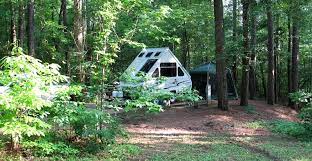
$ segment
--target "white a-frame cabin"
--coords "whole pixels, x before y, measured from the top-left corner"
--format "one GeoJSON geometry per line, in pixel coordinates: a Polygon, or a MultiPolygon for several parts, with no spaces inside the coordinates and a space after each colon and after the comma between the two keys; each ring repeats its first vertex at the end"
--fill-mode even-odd
{"type": "MultiPolygon", "coordinates": [[[[148,48],[142,50],[136,57],[132,63],[129,66],[126,71],[129,73],[130,72],[132,77],[136,77],[139,72],[143,72],[152,77],[152,78],[165,77],[165,82],[160,85],[159,88],[167,90],[171,92],[178,92],[186,88],[191,88],[192,86],[191,76],[190,75],[180,62],[171,51],[169,48],[148,48]]],[[[122,81],[121,86],[122,88],[122,81]]]]}

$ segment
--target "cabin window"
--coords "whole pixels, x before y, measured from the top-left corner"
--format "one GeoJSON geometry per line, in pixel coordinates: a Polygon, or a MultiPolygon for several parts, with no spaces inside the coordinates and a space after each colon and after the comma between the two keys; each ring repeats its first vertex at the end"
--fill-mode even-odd
{"type": "Polygon", "coordinates": [[[144,57],[142,56],[146,53],[145,52],[141,52],[143,53],[140,53],[138,57],[144,57]]]}
{"type": "Polygon", "coordinates": [[[147,57],[151,57],[153,53],[154,52],[150,52],[145,56],[147,57]]]}
{"type": "Polygon", "coordinates": [[[156,57],[160,55],[161,53],[162,52],[157,52],[154,56],[156,57]]]}
{"type": "Polygon", "coordinates": [[[146,61],[146,62],[140,70],[140,72],[148,73],[149,71],[154,65],[157,61],[157,59],[150,59],[146,61]]]}
{"type": "Polygon", "coordinates": [[[152,75],[152,77],[156,78],[159,77],[159,68],[156,68],[152,75]]]}
{"type": "Polygon", "coordinates": [[[184,73],[180,67],[178,67],[178,76],[184,76],[184,73]]]}
{"type": "Polygon", "coordinates": [[[161,70],[160,68],[160,72],[161,76],[168,77],[176,77],[177,73],[177,68],[176,63],[161,63],[160,66],[161,70]]]}

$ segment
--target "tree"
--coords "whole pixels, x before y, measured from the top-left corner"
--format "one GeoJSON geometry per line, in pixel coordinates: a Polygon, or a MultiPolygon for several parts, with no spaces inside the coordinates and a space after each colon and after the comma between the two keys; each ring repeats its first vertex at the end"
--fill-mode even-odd
{"type": "Polygon", "coordinates": [[[217,88],[218,106],[219,108],[224,110],[228,110],[227,89],[226,68],[225,63],[226,57],[224,51],[224,41],[223,14],[223,4],[222,0],[214,0],[214,6],[215,26],[215,31],[216,59],[216,70],[217,84],[218,82],[217,88]]]}
{"type": "Polygon", "coordinates": [[[25,32],[25,7],[23,2],[20,2],[19,6],[18,15],[18,33],[19,47],[23,47],[24,46],[25,32]]]}
{"type": "MultiPolygon", "coordinates": [[[[233,0],[232,3],[233,1],[232,16],[232,29],[233,42],[235,43],[237,40],[237,0],[233,0]]],[[[232,68],[233,76],[233,80],[234,78],[235,83],[237,83],[237,56],[235,53],[233,57],[234,60],[232,68]]]]}
{"type": "Polygon", "coordinates": [[[1,78],[0,83],[10,88],[0,95],[0,111],[1,115],[0,120],[0,129],[4,135],[10,136],[11,140],[11,146],[12,150],[18,150],[20,142],[23,137],[44,136],[46,131],[50,126],[45,119],[48,114],[48,112],[43,108],[51,106],[51,102],[42,98],[41,95],[45,95],[51,84],[66,80],[59,72],[59,66],[55,64],[42,64],[41,61],[30,56],[23,54],[21,48],[14,47],[12,52],[14,56],[7,57],[0,62],[1,68],[0,74],[1,78]]]}
{"type": "MultiPolygon", "coordinates": [[[[291,36],[292,38],[291,23],[291,17],[289,12],[288,15],[287,24],[288,30],[288,46],[287,50],[288,54],[287,59],[287,69],[288,85],[288,93],[291,93],[292,91],[292,84],[291,69],[292,57],[291,59],[292,53],[291,55],[292,45],[292,40],[291,36]]],[[[290,98],[288,100],[288,106],[292,106],[292,102],[290,98]]]]}
{"type": "MultiPolygon", "coordinates": [[[[67,17],[67,0],[61,0],[61,3],[59,17],[59,24],[62,25],[63,25],[64,29],[65,30],[63,30],[66,34],[68,26],[67,17]]],[[[65,53],[66,67],[66,71],[68,76],[71,77],[71,63],[70,58],[71,60],[71,56],[70,52],[68,52],[65,48],[65,53]]]]}
{"type": "Polygon", "coordinates": [[[59,24],[61,24],[66,27],[67,25],[67,0],[61,0],[61,4],[59,16],[59,24]]]}
{"type": "Polygon", "coordinates": [[[268,37],[268,41],[267,45],[268,51],[268,70],[267,75],[268,73],[267,82],[267,103],[273,105],[275,96],[273,95],[275,94],[274,89],[274,50],[274,34],[273,19],[271,3],[269,3],[271,2],[267,3],[267,19],[268,37]]]}
{"type": "Polygon", "coordinates": [[[11,4],[11,42],[15,47],[17,44],[17,23],[16,18],[17,20],[17,14],[16,10],[15,5],[12,1],[11,4]]]}
{"type": "Polygon", "coordinates": [[[242,59],[243,66],[242,68],[242,72],[241,91],[241,96],[240,105],[243,106],[247,106],[248,104],[248,99],[249,89],[248,91],[249,85],[249,63],[250,59],[249,50],[249,25],[248,27],[249,17],[248,13],[249,11],[249,7],[250,3],[249,0],[242,0],[243,6],[243,41],[244,53],[242,59]]]}
{"type": "MultiPolygon", "coordinates": [[[[293,1],[292,2],[293,7],[292,5],[293,10],[292,15],[292,55],[292,70],[291,74],[292,78],[292,84],[291,82],[292,88],[292,93],[297,92],[299,87],[299,73],[298,69],[299,63],[299,19],[300,19],[299,15],[300,5],[299,7],[299,2],[293,1]]],[[[292,106],[296,108],[295,104],[292,106]]]]}
{"type": "Polygon", "coordinates": [[[29,0],[28,3],[28,51],[29,55],[34,56],[35,56],[35,29],[34,14],[35,14],[34,12],[35,8],[34,8],[35,6],[34,1],[36,0],[29,0]]]}
{"type": "Polygon", "coordinates": [[[255,0],[252,0],[251,5],[251,52],[250,59],[251,59],[249,77],[249,83],[250,99],[254,99],[254,98],[256,94],[256,70],[255,72],[256,64],[256,46],[257,40],[256,36],[257,26],[256,7],[257,3],[255,0]]]}
{"type": "Polygon", "coordinates": [[[275,26],[274,43],[275,43],[274,50],[274,83],[274,97],[275,95],[274,102],[278,104],[279,98],[280,89],[279,84],[280,86],[279,82],[280,78],[279,77],[280,72],[279,69],[280,69],[279,64],[279,51],[280,41],[279,37],[280,37],[279,14],[276,14],[275,17],[275,26]]]}
{"type": "Polygon", "coordinates": [[[76,44],[76,48],[78,56],[79,70],[78,77],[80,82],[84,82],[84,73],[83,69],[84,55],[84,47],[85,35],[85,31],[83,17],[83,0],[74,0],[74,16],[75,14],[74,21],[74,26],[73,28],[75,44],[76,44]]]}
{"type": "Polygon", "coordinates": [[[184,26],[183,29],[184,27],[183,31],[184,30],[182,34],[182,49],[183,53],[182,56],[183,54],[182,59],[182,63],[185,68],[186,68],[191,64],[186,63],[188,62],[189,55],[188,57],[189,53],[189,45],[188,34],[187,29],[186,22],[184,22],[184,26]]]}

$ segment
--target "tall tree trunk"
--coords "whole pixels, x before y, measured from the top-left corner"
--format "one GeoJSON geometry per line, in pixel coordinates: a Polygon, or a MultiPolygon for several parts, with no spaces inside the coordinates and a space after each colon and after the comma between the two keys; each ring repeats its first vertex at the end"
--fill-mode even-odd
{"type": "Polygon", "coordinates": [[[214,6],[215,26],[215,38],[216,50],[216,54],[217,74],[216,72],[217,80],[217,84],[218,82],[217,89],[218,103],[218,107],[223,110],[228,110],[227,89],[226,68],[225,66],[226,58],[224,51],[224,41],[223,14],[223,4],[222,0],[214,0],[214,6]]]}
{"type": "Polygon", "coordinates": [[[249,53],[249,30],[248,26],[249,18],[248,11],[249,13],[249,4],[250,6],[249,0],[242,0],[243,6],[243,36],[244,40],[243,44],[244,48],[244,54],[242,58],[243,67],[242,70],[241,92],[241,96],[240,105],[242,106],[246,106],[248,105],[249,83],[249,60],[250,62],[249,53]]]}
{"type": "Polygon", "coordinates": [[[267,91],[266,85],[265,76],[264,67],[264,63],[261,63],[260,65],[260,69],[262,81],[263,94],[264,98],[267,98],[267,92],[266,89],[267,91]]]}
{"type": "Polygon", "coordinates": [[[274,33],[273,28],[274,30],[273,23],[273,18],[271,5],[269,2],[267,5],[267,18],[268,36],[268,45],[267,43],[268,51],[268,66],[267,89],[267,103],[271,105],[275,104],[274,103],[274,81],[274,33]]]}
{"type": "Polygon", "coordinates": [[[83,69],[84,55],[84,26],[82,10],[83,10],[83,0],[74,0],[74,25],[73,29],[74,31],[74,36],[76,47],[77,52],[78,56],[79,66],[78,77],[80,82],[84,82],[84,73],[83,69]]]}
{"type": "Polygon", "coordinates": [[[59,24],[64,26],[65,28],[67,25],[67,0],[61,0],[61,4],[59,16],[59,24]]]}
{"type": "Polygon", "coordinates": [[[17,19],[16,9],[14,5],[15,4],[11,4],[11,44],[12,42],[13,46],[16,46],[17,44],[17,30],[16,28],[17,24],[16,17],[17,19]]]}
{"type": "Polygon", "coordinates": [[[182,63],[185,68],[187,68],[187,58],[188,52],[187,54],[188,50],[187,52],[187,47],[188,39],[187,41],[188,37],[187,39],[188,34],[187,36],[186,22],[184,22],[184,30],[182,36],[182,63]]]}
{"type": "Polygon", "coordinates": [[[19,14],[18,18],[19,16],[18,21],[18,34],[19,46],[22,47],[24,46],[25,32],[25,7],[23,3],[21,5],[20,3],[18,14],[19,14]]]}
{"type": "Polygon", "coordinates": [[[28,49],[29,55],[34,56],[35,56],[35,33],[34,35],[35,30],[34,15],[34,1],[36,0],[29,0],[28,3],[28,49]]]}
{"type": "MultiPolygon", "coordinates": [[[[61,0],[61,4],[59,16],[59,24],[64,26],[64,31],[66,35],[67,29],[67,0],[61,0]]],[[[66,66],[66,71],[68,76],[71,77],[71,64],[70,59],[71,57],[70,52],[68,52],[67,48],[65,48],[65,52],[66,66]]]]}
{"type": "MultiPolygon", "coordinates": [[[[237,42],[237,0],[233,0],[232,3],[233,1],[232,16],[233,18],[232,23],[233,41],[234,43],[237,42]]],[[[232,70],[233,74],[233,78],[235,82],[236,85],[237,83],[237,56],[236,54],[238,53],[234,53],[233,58],[234,62],[233,63],[232,70]]]]}
{"type": "Polygon", "coordinates": [[[250,76],[249,83],[250,99],[254,99],[254,98],[256,95],[256,75],[255,71],[256,61],[256,29],[257,22],[256,15],[256,10],[255,12],[256,6],[257,4],[255,0],[253,0],[251,6],[251,55],[250,59],[251,59],[250,67],[249,78],[250,76]]]}
{"type": "MultiPolygon", "coordinates": [[[[292,2],[295,3],[293,16],[292,23],[293,21],[292,30],[292,75],[292,91],[290,92],[297,92],[299,87],[299,73],[298,69],[299,61],[299,13],[298,13],[300,8],[298,2],[292,2]]],[[[297,108],[297,107],[294,103],[292,107],[297,108]]]]}
{"type": "Polygon", "coordinates": [[[279,99],[279,65],[278,67],[279,63],[279,15],[276,15],[276,20],[275,31],[275,35],[274,42],[275,40],[274,61],[274,78],[275,76],[274,83],[274,89],[275,95],[274,93],[275,99],[275,103],[278,103],[279,99]]]}
{"type": "MultiPolygon", "coordinates": [[[[288,16],[288,51],[287,64],[287,68],[288,84],[288,94],[292,92],[292,84],[291,69],[292,71],[291,66],[292,61],[291,57],[292,43],[292,35],[291,20],[290,13],[288,16]]],[[[288,100],[288,106],[292,106],[292,102],[290,98],[288,100]]]]}

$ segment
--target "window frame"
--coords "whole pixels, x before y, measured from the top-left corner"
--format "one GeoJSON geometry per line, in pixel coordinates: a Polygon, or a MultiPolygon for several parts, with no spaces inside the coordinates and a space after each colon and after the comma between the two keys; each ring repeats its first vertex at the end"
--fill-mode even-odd
{"type": "Polygon", "coordinates": [[[141,52],[138,56],[139,57],[143,57],[145,54],[145,52],[141,52]]]}
{"type": "Polygon", "coordinates": [[[160,69],[157,67],[154,71],[151,76],[153,77],[151,78],[159,78],[160,76],[160,69]],[[157,74],[156,76],[154,75],[157,74]],[[157,73],[156,74],[156,72],[157,72],[157,73]]]}
{"type": "Polygon", "coordinates": [[[151,70],[158,60],[159,59],[148,59],[144,64],[139,71],[140,72],[147,73],[151,70]],[[151,62],[151,64],[147,64],[150,63],[151,62]],[[144,69],[145,68],[147,69],[144,69]]]}
{"type": "Polygon", "coordinates": [[[178,76],[181,77],[185,76],[185,72],[183,71],[181,67],[178,67],[178,76]],[[180,70],[182,73],[182,75],[180,75],[180,70]]]}
{"type": "Polygon", "coordinates": [[[160,62],[160,76],[172,78],[173,77],[177,77],[177,64],[176,62],[172,63],[168,63],[170,62],[166,63],[162,62],[161,64],[160,62]],[[174,70],[170,72],[170,74],[162,74],[164,71],[165,70],[169,70],[167,69],[171,69],[174,70]],[[173,75],[169,75],[171,74],[174,73],[176,74],[173,75]]]}
{"type": "Polygon", "coordinates": [[[154,52],[148,52],[145,57],[149,58],[150,57],[152,56],[154,52]]]}
{"type": "Polygon", "coordinates": [[[155,57],[156,57],[160,56],[162,52],[156,52],[154,56],[155,57]]]}

